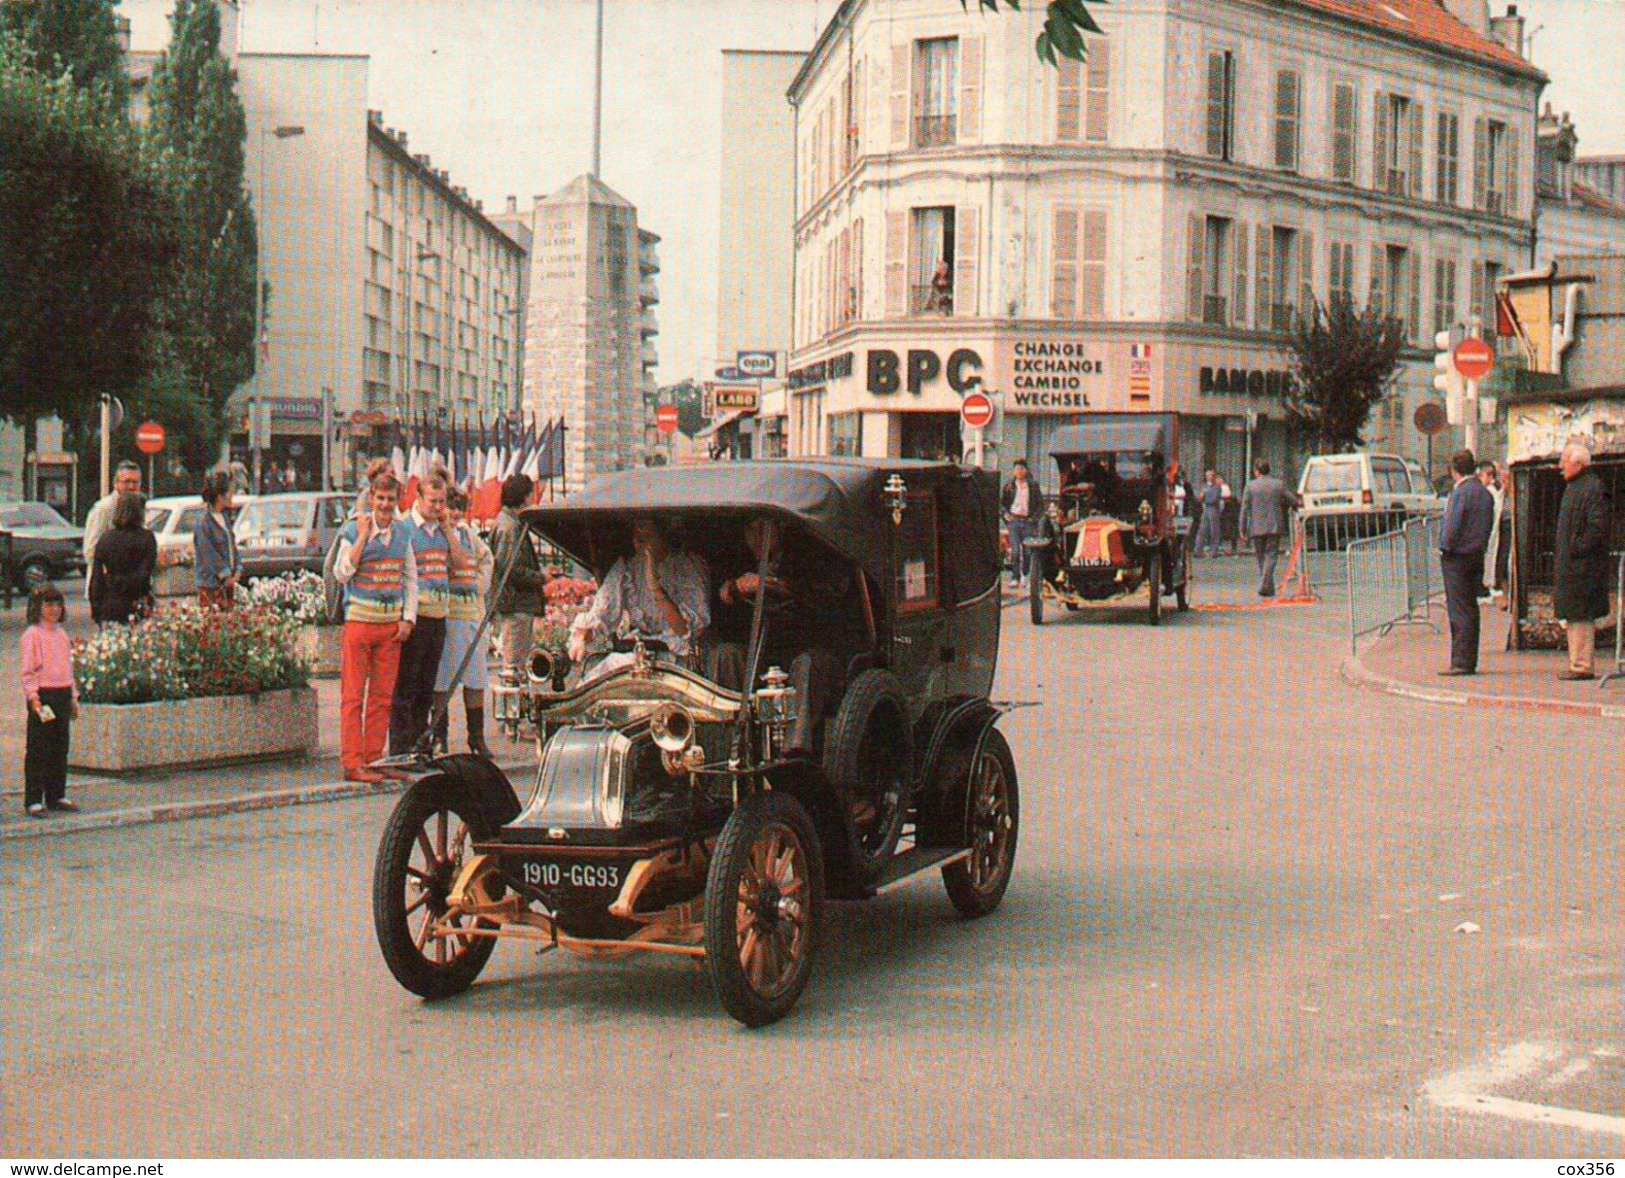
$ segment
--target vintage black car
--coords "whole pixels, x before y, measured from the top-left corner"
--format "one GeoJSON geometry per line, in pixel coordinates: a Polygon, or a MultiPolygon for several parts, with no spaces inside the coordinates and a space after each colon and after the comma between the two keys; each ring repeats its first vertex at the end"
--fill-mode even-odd
{"type": "Polygon", "coordinates": [[[1178,416],[1171,413],[1100,413],[1057,431],[1049,448],[1060,475],[1060,490],[1028,543],[1031,621],[1043,625],[1046,601],[1055,601],[1074,611],[1090,603],[1115,600],[1145,591],[1149,624],[1161,623],[1164,596],[1173,596],[1179,610],[1189,609],[1190,559],[1190,517],[1177,514],[1167,468],[1178,456],[1178,416]]]}
{"type": "Polygon", "coordinates": [[[429,999],[460,993],[476,979],[499,938],[525,939],[591,957],[650,951],[702,958],[723,1007],[752,1027],[784,1017],[804,990],[818,945],[826,899],[867,899],[927,869],[940,868],[951,903],[970,918],[996,909],[1012,875],[1019,821],[1017,772],[990,698],[1000,633],[997,485],[991,474],[943,463],[812,458],[651,469],[609,476],[566,501],[525,512],[529,526],[601,578],[630,547],[635,518],[651,518],[709,566],[715,611],[710,632],[682,659],[649,634],[622,634],[618,670],[577,680],[540,655],[525,684],[498,688],[498,718],[535,726],[538,774],[522,796],[492,762],[463,755],[413,763],[417,778],[392,815],[379,848],[374,883],[375,926],[387,965],[405,988],[429,999]],[[727,612],[716,594],[723,581],[747,573],[778,580],[788,598],[727,612]],[[774,538],[758,555],[745,540],[763,521],[774,538]]]}

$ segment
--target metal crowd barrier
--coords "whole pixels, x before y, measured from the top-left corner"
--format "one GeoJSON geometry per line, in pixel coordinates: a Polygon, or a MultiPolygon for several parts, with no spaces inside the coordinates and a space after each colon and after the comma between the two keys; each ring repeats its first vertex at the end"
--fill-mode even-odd
{"type": "Polygon", "coordinates": [[[1621,553],[1619,560],[1617,577],[1614,634],[1614,669],[1601,677],[1599,688],[1606,687],[1609,682],[1615,679],[1625,679],[1625,553],[1621,553]]]}
{"type": "Polygon", "coordinates": [[[1400,624],[1420,624],[1438,630],[1427,614],[1428,604],[1435,593],[1442,590],[1442,576],[1436,589],[1431,567],[1436,559],[1440,521],[1432,516],[1413,519],[1399,529],[1375,537],[1350,541],[1344,549],[1351,653],[1358,654],[1358,639],[1373,633],[1381,636],[1400,624]]]}

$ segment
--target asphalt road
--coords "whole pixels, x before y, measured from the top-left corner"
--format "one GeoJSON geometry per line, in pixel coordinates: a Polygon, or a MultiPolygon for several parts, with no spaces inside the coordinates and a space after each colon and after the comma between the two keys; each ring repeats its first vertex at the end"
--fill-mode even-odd
{"type": "Polygon", "coordinates": [[[1008,610],[999,696],[1043,702],[1004,719],[1021,775],[1023,818],[1017,874],[1002,910],[978,923],[957,920],[934,876],[868,905],[835,905],[818,971],[794,1015],[755,1033],[727,1019],[692,963],[660,959],[595,964],[505,944],[468,995],[430,1006],[399,990],[383,966],[370,925],[370,866],[390,798],[34,841],[7,849],[0,873],[6,920],[0,996],[7,1050],[0,1152],[11,1156],[364,1155],[554,1155],[1619,1156],[1625,1146],[1621,949],[1625,942],[1625,773],[1616,724],[1562,717],[1458,712],[1361,691],[1337,680],[1338,616],[1327,607],[1185,614],[1159,629],[1093,612],[1036,630],[1008,610]]]}

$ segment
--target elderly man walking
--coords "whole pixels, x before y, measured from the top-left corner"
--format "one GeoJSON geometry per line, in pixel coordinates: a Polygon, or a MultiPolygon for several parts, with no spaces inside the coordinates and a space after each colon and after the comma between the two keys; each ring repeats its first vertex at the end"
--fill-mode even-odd
{"type": "Polygon", "coordinates": [[[1573,441],[1563,449],[1558,466],[1566,482],[1556,528],[1554,615],[1565,624],[1570,665],[1557,678],[1564,680],[1589,680],[1594,678],[1594,655],[1596,620],[1608,614],[1609,544],[1610,503],[1607,489],[1595,472],[1590,470],[1591,455],[1587,446],[1573,441]]]}
{"type": "Polygon", "coordinates": [[[1449,676],[1476,674],[1480,640],[1480,614],[1478,599],[1483,583],[1485,556],[1495,521],[1495,505],[1491,494],[1476,476],[1477,464],[1471,450],[1462,450],[1452,457],[1451,464],[1454,485],[1447,502],[1440,537],[1441,564],[1451,636],[1450,666],[1438,673],[1449,676]]]}
{"type": "Polygon", "coordinates": [[[1277,593],[1274,580],[1281,536],[1289,530],[1290,511],[1297,506],[1297,497],[1272,473],[1269,461],[1261,460],[1254,464],[1254,475],[1243,491],[1239,532],[1252,542],[1261,579],[1258,595],[1270,599],[1277,593]]]}

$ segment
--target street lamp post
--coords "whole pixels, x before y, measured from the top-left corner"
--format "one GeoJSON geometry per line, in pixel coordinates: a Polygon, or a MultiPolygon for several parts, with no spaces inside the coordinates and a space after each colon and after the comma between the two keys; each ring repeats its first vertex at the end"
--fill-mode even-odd
{"type": "MultiPolygon", "coordinates": [[[[266,160],[268,153],[268,139],[272,137],[281,140],[302,136],[306,129],[300,125],[279,125],[269,129],[263,125],[258,128],[260,146],[257,191],[255,195],[256,227],[259,240],[255,250],[256,344],[260,354],[256,357],[255,400],[265,400],[259,393],[259,368],[268,358],[268,327],[265,300],[265,283],[263,271],[263,248],[266,205],[266,160]]],[[[261,491],[261,448],[255,428],[251,408],[249,436],[252,458],[252,476],[254,493],[261,491]]]]}

